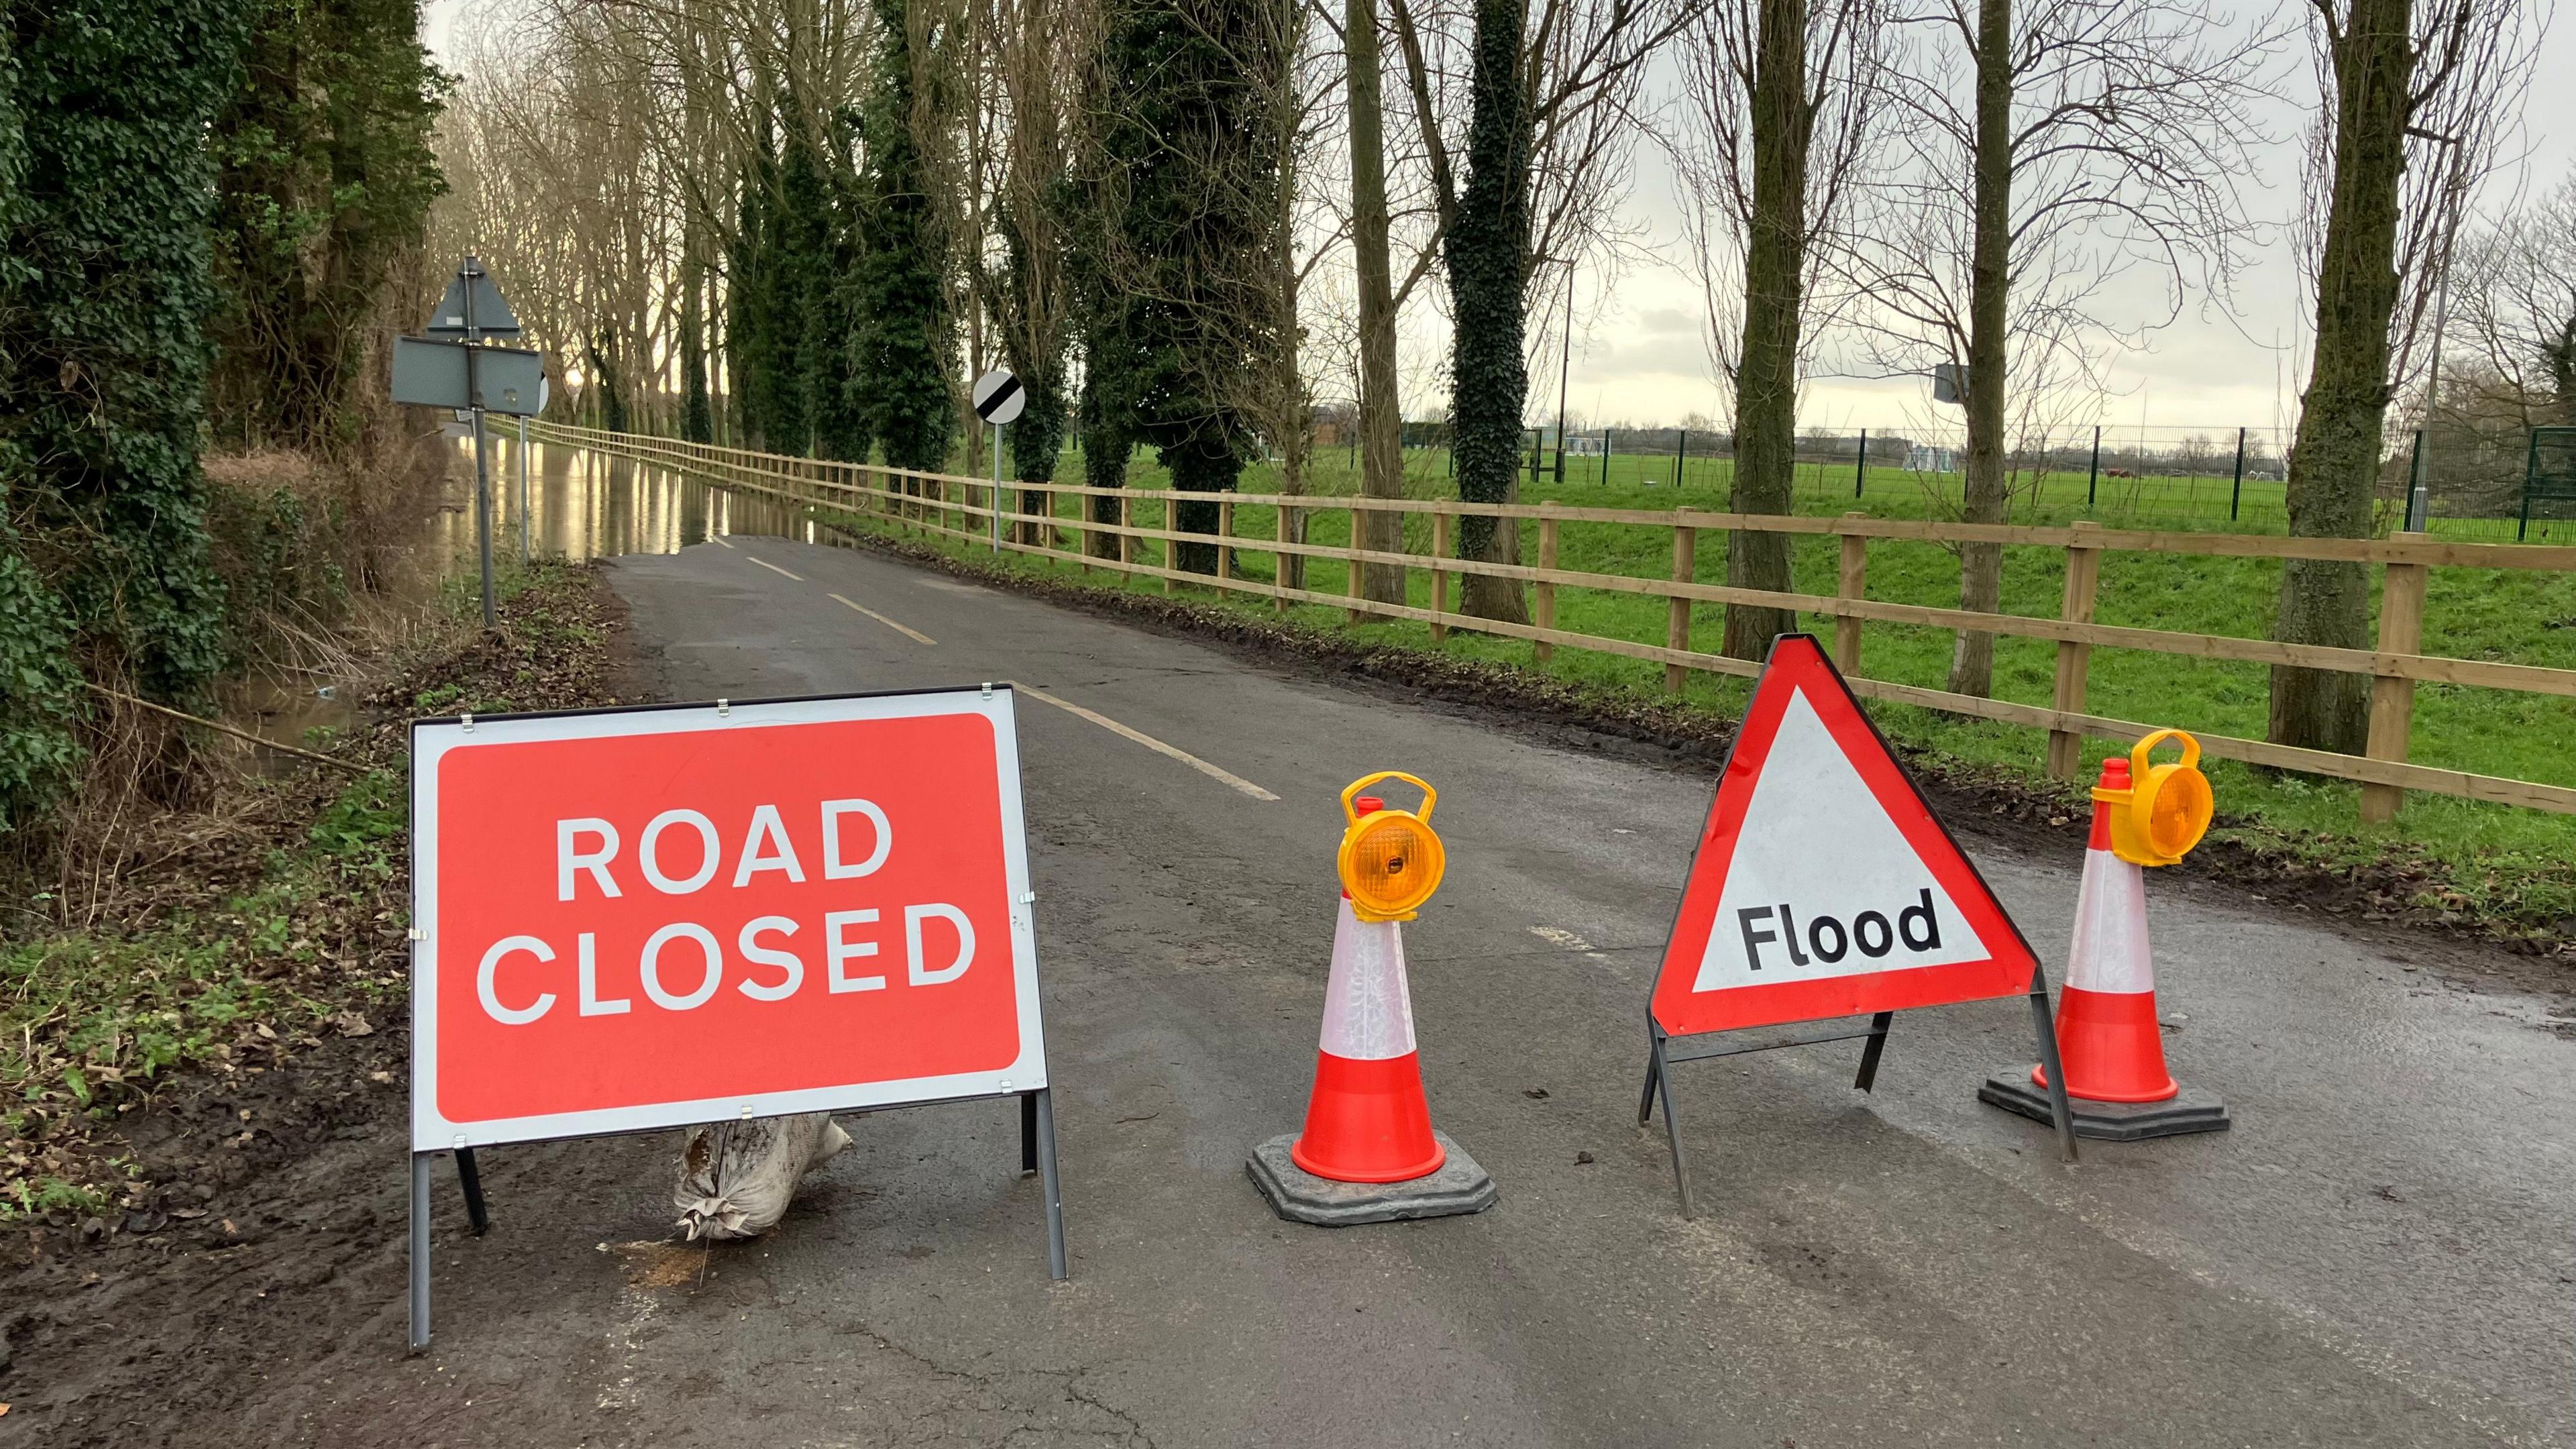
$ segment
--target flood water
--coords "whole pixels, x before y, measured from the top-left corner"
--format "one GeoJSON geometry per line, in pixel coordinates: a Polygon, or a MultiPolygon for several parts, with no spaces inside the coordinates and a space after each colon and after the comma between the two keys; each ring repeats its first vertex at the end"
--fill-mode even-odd
{"type": "MultiPolygon", "coordinates": [[[[529,557],[585,560],[633,553],[670,553],[716,536],[792,537],[816,542],[816,526],[761,495],[733,493],[671,470],[575,448],[517,444],[514,427],[506,423],[492,429],[490,460],[495,566],[507,569],[521,555],[523,518],[529,557]]],[[[308,730],[345,728],[354,723],[368,680],[315,672],[245,678],[226,690],[224,714],[229,722],[281,743],[306,744],[308,730]]],[[[451,580],[469,587],[478,572],[474,461],[471,440],[455,439],[436,507],[428,513],[411,553],[411,578],[396,591],[424,608],[451,580]]],[[[243,746],[256,769],[292,768],[292,758],[243,746]]]]}
{"type": "MultiPolygon", "coordinates": [[[[526,517],[530,556],[582,560],[632,553],[670,553],[716,536],[791,536],[814,541],[815,526],[761,495],[732,493],[674,471],[580,449],[532,444],[522,451],[511,424],[495,426],[489,467],[494,509],[493,544],[496,562],[519,554],[522,516],[526,517]],[[522,459],[525,463],[525,509],[522,505],[522,459]]],[[[422,558],[443,576],[476,571],[473,444],[458,439],[439,509],[421,546],[422,558]]]]}

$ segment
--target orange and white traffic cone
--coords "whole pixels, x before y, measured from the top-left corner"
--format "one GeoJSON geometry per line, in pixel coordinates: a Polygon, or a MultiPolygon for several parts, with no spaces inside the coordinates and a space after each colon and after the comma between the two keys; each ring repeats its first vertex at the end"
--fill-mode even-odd
{"type": "MultiPolygon", "coordinates": [[[[1316,1068],[1303,1132],[1262,1142],[1247,1161],[1247,1172],[1282,1217],[1325,1225],[1343,1225],[1481,1211],[1498,1196],[1489,1174],[1432,1125],[1421,1077],[1399,919],[1362,919],[1346,889],[1339,904],[1316,1068]]],[[[1352,802],[1355,820],[1384,808],[1377,798],[1361,797],[1352,802]]]]}
{"type": "MultiPolygon", "coordinates": [[[[2167,1070],[2157,1012],[2142,868],[2114,850],[2113,813],[2132,791],[2131,761],[2107,759],[2098,783],[2065,980],[2060,990],[2055,1028],[2075,1130],[2082,1137],[2123,1140],[2229,1128],[2227,1109],[2212,1095],[2182,1089],[2167,1070]]],[[[1979,1092],[1981,1100],[2045,1121],[2051,1117],[2043,1067],[1997,1073],[1979,1092]]]]}
{"type": "Polygon", "coordinates": [[[1290,1149],[1294,1164],[1317,1177],[1348,1183],[1390,1183],[1426,1176],[1442,1167],[1446,1152],[1434,1134],[1421,1080],[1400,931],[1397,921],[1360,922],[1346,892],[1340,901],[1315,1078],[1304,1129],[1290,1149]]]}

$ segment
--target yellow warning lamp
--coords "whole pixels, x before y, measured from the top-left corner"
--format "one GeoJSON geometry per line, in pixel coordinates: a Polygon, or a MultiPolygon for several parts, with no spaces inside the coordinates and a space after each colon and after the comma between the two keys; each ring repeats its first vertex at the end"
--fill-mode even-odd
{"type": "Polygon", "coordinates": [[[2177,862],[2199,843],[2211,823],[2215,805],[2212,787],[2196,765],[2202,751],[2195,738],[2183,731],[2167,729],[2152,733],[2134,745],[2124,771],[2116,760],[2106,769],[2104,783],[2093,790],[2094,800],[2113,806],[2110,819],[2113,850],[2121,859],[2143,866],[2166,866],[2177,862]],[[2177,762],[2149,765],[2148,756],[2156,746],[2169,739],[2179,741],[2183,757],[2177,762]],[[2129,788],[2121,789],[2113,781],[2124,773],[2129,788]]]}
{"type": "Polygon", "coordinates": [[[1421,779],[1398,771],[1380,771],[1352,783],[1341,795],[1348,824],[1337,853],[1337,870],[1358,919],[1365,922],[1410,921],[1440,884],[1445,868],[1445,848],[1427,823],[1436,802],[1436,792],[1421,779]],[[1371,784],[1391,778],[1411,784],[1424,794],[1419,813],[1384,808],[1382,801],[1358,793],[1371,784]]]}

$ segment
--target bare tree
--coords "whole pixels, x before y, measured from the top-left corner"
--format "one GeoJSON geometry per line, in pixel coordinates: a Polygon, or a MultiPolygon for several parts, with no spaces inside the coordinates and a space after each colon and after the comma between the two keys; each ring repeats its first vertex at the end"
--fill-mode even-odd
{"type": "Polygon", "coordinates": [[[2570,177],[2530,206],[2511,209],[2463,239],[2453,282],[2459,315],[2453,320],[2472,359],[2523,402],[2524,424],[2576,422],[2576,177],[2570,177]]]}
{"type": "MultiPolygon", "coordinates": [[[[2252,174],[2251,148],[2263,135],[2253,113],[2279,33],[2267,23],[2242,24],[2205,0],[1914,0],[1897,14],[1903,52],[1879,71],[1890,141],[1854,223],[1835,247],[1849,287],[1867,294],[1865,361],[1877,372],[1922,374],[1940,363],[1963,369],[1966,437],[1962,517],[1978,524],[2005,521],[2012,492],[2006,438],[2013,396],[2091,380],[2101,348],[2133,344],[2177,316],[2191,293],[2224,297],[2254,227],[2239,190],[2252,174]],[[2111,285],[2124,277],[2161,283],[2162,305],[2123,315],[2111,285]]],[[[1992,543],[1962,546],[1961,608],[1992,612],[2000,602],[2001,547],[1992,543]]],[[[1949,676],[1952,691],[1983,696],[1991,691],[1993,635],[1962,630],[1949,676]]]]}
{"type": "MultiPolygon", "coordinates": [[[[2310,137],[2312,212],[2324,212],[2323,231],[2315,234],[2315,344],[2286,482],[2290,532],[2301,537],[2366,537],[2383,457],[2385,414],[2397,388],[2417,363],[2426,296],[2467,189],[2461,180],[2490,166],[2503,131],[2495,103],[2527,74],[2538,16],[2510,0],[2433,0],[2420,15],[2413,0],[2311,0],[2310,26],[2325,103],[2310,137]],[[2432,164],[2408,166],[2410,137],[2418,159],[2432,164]]],[[[2278,743],[2354,754],[2367,746],[2367,678],[2337,672],[2275,667],[2272,678],[2268,737],[2278,743]]],[[[2291,559],[2284,565],[2276,636],[2283,641],[2363,648],[2370,645],[2368,579],[2360,563],[2291,559]]]]}
{"type": "MultiPolygon", "coordinates": [[[[1732,509],[1750,513],[1792,512],[1796,410],[1801,368],[1814,334],[1805,326],[1811,307],[1830,313],[1837,298],[1818,298],[1823,237],[1835,230],[1862,153],[1887,12],[1883,0],[1721,0],[1700,11],[1686,34],[1684,97],[1689,126],[1673,147],[1685,194],[1685,225],[1711,319],[1711,355],[1735,396],[1732,509]]],[[[1726,576],[1732,585],[1786,592],[1791,586],[1790,539],[1784,534],[1738,531],[1730,537],[1726,576]]],[[[1730,604],[1722,649],[1737,658],[1760,658],[1775,635],[1796,629],[1794,610],[1730,604]]]]}

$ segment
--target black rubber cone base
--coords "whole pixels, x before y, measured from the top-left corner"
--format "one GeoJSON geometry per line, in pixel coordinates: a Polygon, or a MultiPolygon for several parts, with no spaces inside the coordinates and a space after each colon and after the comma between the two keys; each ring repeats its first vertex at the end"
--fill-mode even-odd
{"type": "Polygon", "coordinates": [[[1480,1212],[1496,1203],[1499,1193],[1489,1174],[1445,1134],[1435,1131],[1434,1136],[1447,1155],[1442,1167],[1424,1177],[1384,1184],[1347,1183],[1318,1177],[1297,1166],[1289,1152],[1296,1134],[1282,1134],[1260,1144],[1246,1161],[1247,1174],[1282,1218],[1319,1225],[1342,1226],[1480,1212]]]}
{"type": "MultiPolygon", "coordinates": [[[[2185,1085],[2174,1099],[2149,1103],[2111,1103],[2070,1096],[2069,1101],[2076,1136],[2095,1140],[2131,1141],[2170,1135],[2227,1130],[2232,1126],[2225,1104],[2214,1095],[2185,1085]]],[[[1983,1102],[2053,1126],[2053,1111],[2048,1093],[2031,1082],[2031,1067],[2023,1065],[1997,1071],[1982,1084],[1976,1096],[1983,1102]]]]}

